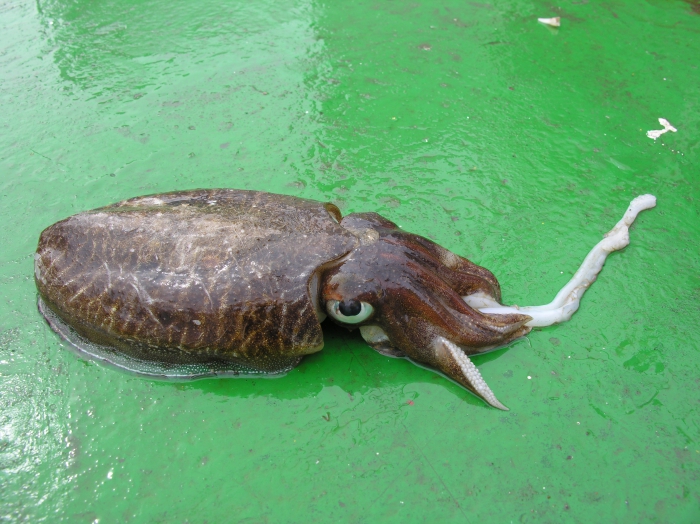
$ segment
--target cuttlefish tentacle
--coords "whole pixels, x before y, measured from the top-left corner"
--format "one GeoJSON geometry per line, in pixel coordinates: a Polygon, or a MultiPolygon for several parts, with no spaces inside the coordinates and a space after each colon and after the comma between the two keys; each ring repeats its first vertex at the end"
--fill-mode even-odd
{"type": "Polygon", "coordinates": [[[466,303],[484,313],[497,315],[519,313],[528,315],[533,318],[525,325],[532,327],[541,327],[568,321],[578,308],[582,297],[585,292],[597,278],[608,255],[629,245],[629,228],[641,211],[653,208],[656,204],[656,198],[652,195],[642,195],[633,200],[622,218],[589,253],[574,276],[561,290],[552,302],[546,305],[521,307],[515,306],[503,306],[482,293],[478,293],[462,297],[466,303]]]}

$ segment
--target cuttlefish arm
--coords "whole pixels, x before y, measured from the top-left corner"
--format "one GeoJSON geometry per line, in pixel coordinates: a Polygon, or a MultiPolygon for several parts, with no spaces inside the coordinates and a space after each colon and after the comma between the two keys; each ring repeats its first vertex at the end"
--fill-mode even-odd
{"type": "MultiPolygon", "coordinates": [[[[504,410],[509,410],[496,397],[482,377],[479,370],[460,347],[443,336],[436,336],[430,344],[430,349],[435,362],[434,366],[439,369],[447,376],[469,390],[492,406],[504,410]]],[[[384,331],[374,326],[364,326],[360,328],[363,338],[376,350],[386,356],[395,357],[407,357],[405,353],[393,347],[384,331]]]]}
{"type": "Polygon", "coordinates": [[[517,313],[529,315],[533,319],[525,324],[531,327],[543,327],[567,321],[578,309],[582,296],[595,280],[602,269],[608,255],[629,245],[629,228],[641,211],[653,208],[656,204],[656,197],[647,194],[638,197],[633,200],[623,217],[588,254],[578,270],[572,278],[561,290],[552,302],[546,305],[521,307],[517,306],[503,306],[486,295],[478,293],[462,297],[467,304],[483,313],[490,314],[510,314],[517,313]]]}
{"type": "Polygon", "coordinates": [[[375,244],[365,245],[331,274],[324,292],[327,301],[338,304],[346,297],[357,297],[361,303],[372,302],[378,313],[359,329],[369,345],[384,355],[408,358],[415,363],[440,372],[469,390],[492,406],[504,410],[508,409],[493,394],[469,356],[495,349],[527,334],[533,327],[550,325],[568,320],[578,308],[584,292],[595,281],[609,253],[629,245],[629,228],[640,211],[656,206],[656,197],[645,195],[633,200],[623,218],[589,253],[576,273],[549,305],[528,307],[500,305],[500,287],[491,272],[469,263],[424,239],[387,228],[380,230],[379,239],[375,244]],[[381,294],[372,288],[381,281],[381,294]]]}
{"type": "Polygon", "coordinates": [[[480,372],[476,366],[465,352],[458,346],[444,337],[439,336],[434,339],[433,344],[433,350],[437,359],[440,363],[440,370],[448,376],[462,385],[492,406],[505,411],[510,410],[500,402],[482,377],[480,372]]]}

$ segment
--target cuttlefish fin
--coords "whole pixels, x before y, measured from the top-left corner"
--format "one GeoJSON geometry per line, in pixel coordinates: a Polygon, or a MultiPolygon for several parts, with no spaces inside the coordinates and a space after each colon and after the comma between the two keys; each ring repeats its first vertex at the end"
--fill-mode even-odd
{"type": "Polygon", "coordinates": [[[493,407],[507,411],[510,410],[500,402],[483,379],[478,369],[471,361],[464,351],[458,346],[442,336],[437,336],[433,342],[433,348],[435,357],[441,371],[493,407]]]}

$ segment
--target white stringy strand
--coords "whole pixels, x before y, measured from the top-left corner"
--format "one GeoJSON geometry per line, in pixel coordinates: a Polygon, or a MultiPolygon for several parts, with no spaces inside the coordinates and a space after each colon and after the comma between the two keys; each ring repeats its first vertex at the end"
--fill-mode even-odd
{"type": "Polygon", "coordinates": [[[601,270],[608,255],[613,252],[625,248],[629,243],[629,228],[641,211],[653,208],[656,204],[656,198],[652,195],[642,195],[633,200],[623,217],[607,235],[591,250],[574,276],[562,289],[551,303],[541,306],[520,307],[516,306],[502,306],[492,299],[480,293],[463,297],[467,304],[486,314],[506,314],[519,313],[528,315],[534,318],[525,325],[532,327],[538,327],[547,326],[569,320],[579,306],[580,300],[586,290],[596,279],[601,270]]]}

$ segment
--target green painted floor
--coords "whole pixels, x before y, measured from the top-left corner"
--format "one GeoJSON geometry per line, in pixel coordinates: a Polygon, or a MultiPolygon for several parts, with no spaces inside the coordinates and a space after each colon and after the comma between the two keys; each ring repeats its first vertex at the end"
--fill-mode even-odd
{"type": "Polygon", "coordinates": [[[207,523],[700,522],[700,288],[699,267],[700,3],[668,0],[562,0],[558,7],[542,0],[408,2],[316,0],[260,1],[8,0],[0,7],[0,522],[207,523]],[[201,187],[257,189],[331,201],[345,212],[375,211],[492,270],[501,281],[505,302],[524,305],[548,302],[637,194],[655,193],[659,207],[639,215],[629,248],[612,256],[571,322],[535,331],[510,347],[475,359],[489,385],[511,411],[496,411],[436,374],[370,350],[357,334],[326,325],[326,347],[283,378],[169,383],[144,380],[77,359],[47,326],[35,308],[33,256],[40,230],[68,215],[141,194],[201,187]],[[677,128],[654,141],[646,136],[662,116],[677,128]],[[562,16],[559,30],[537,23],[537,17],[562,16]]]}

